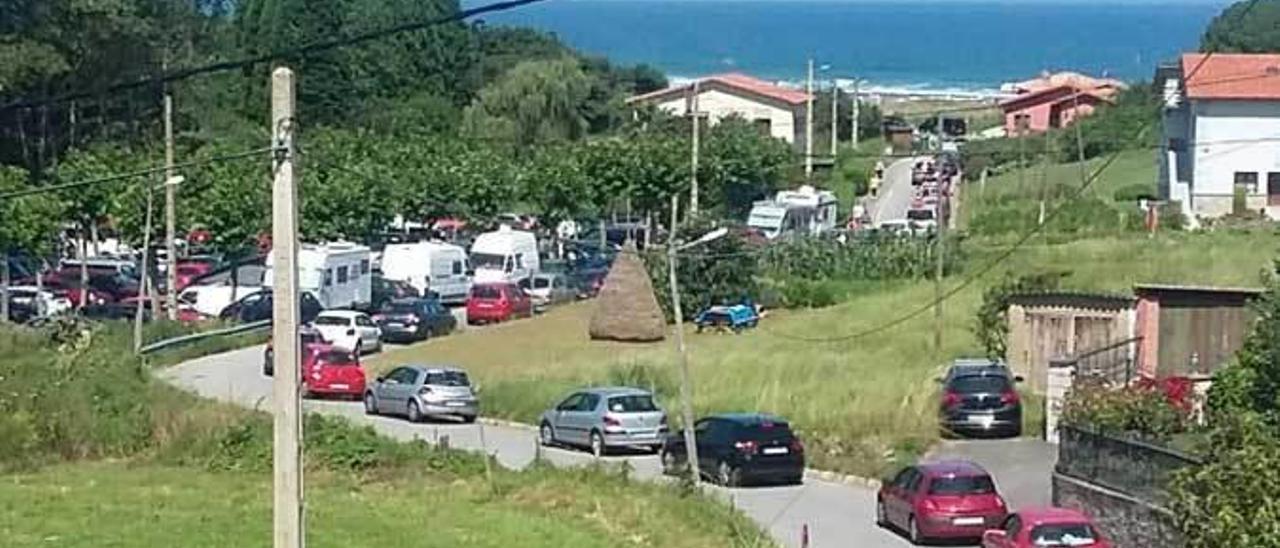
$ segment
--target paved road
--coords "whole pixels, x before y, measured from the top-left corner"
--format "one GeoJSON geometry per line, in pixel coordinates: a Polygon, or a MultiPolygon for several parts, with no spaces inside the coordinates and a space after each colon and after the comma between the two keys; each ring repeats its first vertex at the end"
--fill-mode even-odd
{"type": "MultiPolygon", "coordinates": [[[[788,547],[799,547],[802,528],[807,524],[810,530],[810,546],[815,548],[856,547],[870,548],[908,546],[907,542],[895,534],[873,526],[874,492],[867,488],[807,478],[803,486],[715,490],[767,529],[778,540],[788,547]]],[[[308,401],[304,404],[307,411],[344,416],[359,424],[371,425],[382,434],[401,440],[423,439],[431,442],[448,435],[450,446],[475,450],[483,448],[494,455],[503,466],[520,469],[532,462],[536,449],[536,432],[524,428],[446,423],[411,424],[401,419],[365,416],[359,402],[308,401]]],[[[161,372],[162,378],[204,396],[262,409],[269,409],[272,389],[271,380],[260,375],[263,349],[259,346],[193,360],[161,372]]],[[[655,456],[607,457],[610,462],[629,461],[638,478],[661,479],[659,462],[655,456]]],[[[569,450],[547,449],[543,455],[557,465],[574,465],[589,462],[588,454],[569,450]]]]}
{"type": "Polygon", "coordinates": [[[928,457],[932,459],[949,458],[963,458],[979,463],[994,475],[998,488],[1014,509],[1029,506],[1046,506],[1050,504],[1051,472],[1057,458],[1057,447],[1042,440],[1021,438],[1000,440],[950,440],[944,442],[932,451],[928,457]]]}
{"type": "Polygon", "coordinates": [[[917,158],[904,158],[891,163],[885,170],[884,178],[878,190],[878,195],[871,209],[871,220],[873,225],[877,225],[882,221],[906,218],[906,211],[909,209],[914,192],[911,182],[912,167],[917,158]]]}

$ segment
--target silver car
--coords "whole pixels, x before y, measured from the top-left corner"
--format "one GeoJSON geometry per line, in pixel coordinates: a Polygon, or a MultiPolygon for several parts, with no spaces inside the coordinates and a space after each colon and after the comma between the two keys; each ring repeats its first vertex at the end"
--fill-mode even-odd
{"type": "Polygon", "coordinates": [[[654,403],[653,395],[649,391],[626,387],[587,388],[572,393],[553,408],[543,413],[540,423],[540,442],[545,445],[563,444],[587,447],[596,456],[604,455],[612,448],[643,447],[655,452],[661,449],[668,427],[666,413],[654,403]]]}
{"type": "Polygon", "coordinates": [[[479,405],[476,389],[471,383],[465,371],[457,368],[438,366],[419,366],[412,365],[398,367],[386,374],[378,377],[366,390],[364,396],[365,412],[370,415],[389,414],[406,416],[411,422],[420,422],[429,416],[456,416],[468,423],[476,421],[479,405]]]}

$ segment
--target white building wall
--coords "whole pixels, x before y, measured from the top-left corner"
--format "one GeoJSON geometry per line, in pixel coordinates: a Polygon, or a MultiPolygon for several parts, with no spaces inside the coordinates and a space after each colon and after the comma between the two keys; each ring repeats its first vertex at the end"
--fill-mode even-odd
{"type": "MultiPolygon", "coordinates": [[[[707,114],[712,124],[735,114],[748,121],[769,120],[771,136],[793,144],[797,141],[795,117],[793,111],[715,89],[700,90],[698,98],[698,110],[707,114]]],[[[687,115],[687,97],[679,96],[658,104],[658,108],[675,115],[687,115]]]]}
{"type": "MultiPolygon", "coordinates": [[[[1267,209],[1267,181],[1269,173],[1280,173],[1280,101],[1194,101],[1192,105],[1193,120],[1189,145],[1193,163],[1192,186],[1195,213],[1202,216],[1217,217],[1231,212],[1236,172],[1257,172],[1258,185],[1248,197],[1246,206],[1254,211],[1267,209]]],[[[1274,218],[1280,213],[1278,209],[1268,213],[1274,218]]]]}

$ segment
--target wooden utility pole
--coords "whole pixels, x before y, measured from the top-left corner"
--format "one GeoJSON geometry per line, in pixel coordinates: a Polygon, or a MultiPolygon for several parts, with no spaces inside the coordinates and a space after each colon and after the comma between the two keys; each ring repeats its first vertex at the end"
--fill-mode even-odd
{"type": "Polygon", "coordinates": [[[166,313],[169,320],[177,320],[177,304],[176,300],[177,284],[176,270],[177,258],[175,242],[176,234],[176,180],[174,170],[174,143],[172,94],[166,89],[163,102],[165,149],[165,205],[166,241],[165,246],[167,258],[166,277],[166,299],[165,303],[166,313]]]}
{"type": "Polygon", "coordinates": [[[273,383],[274,427],[274,548],[302,548],[305,544],[303,526],[303,493],[301,459],[301,442],[302,430],[299,385],[299,307],[297,265],[297,186],[294,173],[296,124],[295,117],[296,94],[293,70],[278,66],[271,75],[271,120],[274,178],[272,191],[273,301],[274,378],[273,383]]]}
{"type": "Polygon", "coordinates": [[[692,96],[689,102],[690,109],[692,133],[691,138],[691,177],[690,200],[690,214],[695,216],[698,212],[699,196],[698,176],[700,141],[699,120],[700,116],[699,107],[700,81],[695,80],[692,85],[692,96]]]}
{"type": "Polygon", "coordinates": [[[671,224],[668,238],[667,261],[674,320],[674,326],[680,363],[682,419],[687,458],[692,482],[696,487],[701,479],[698,453],[694,428],[694,418],[691,401],[692,391],[687,352],[684,338],[683,318],[677,274],[678,194],[673,194],[671,202],[671,224]]]}
{"type": "Polygon", "coordinates": [[[851,144],[856,151],[859,145],[859,129],[860,105],[859,80],[855,77],[853,81],[852,109],[851,114],[851,144]]]}
{"type": "Polygon", "coordinates": [[[831,139],[830,143],[833,165],[838,153],[838,109],[839,89],[834,77],[832,83],[831,112],[831,120],[830,125],[831,139]]]}
{"type": "Polygon", "coordinates": [[[805,174],[806,180],[811,180],[813,171],[813,91],[814,63],[813,59],[808,59],[807,71],[806,90],[807,94],[806,105],[806,119],[805,158],[805,174]]]}

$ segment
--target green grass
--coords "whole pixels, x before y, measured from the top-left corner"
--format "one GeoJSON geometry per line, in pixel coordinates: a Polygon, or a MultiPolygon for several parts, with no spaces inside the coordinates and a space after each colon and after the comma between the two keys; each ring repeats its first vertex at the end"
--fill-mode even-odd
{"type": "MultiPolygon", "coordinates": [[[[565,472],[540,469],[525,473],[500,472],[494,488],[479,479],[415,473],[380,481],[369,481],[338,474],[309,474],[306,485],[308,545],[320,547],[374,546],[581,547],[655,546],[751,546],[758,536],[743,519],[721,504],[709,504],[702,497],[684,496],[673,487],[634,484],[616,475],[590,470],[565,472]]],[[[37,471],[0,476],[0,533],[5,546],[176,547],[269,546],[271,536],[271,479],[268,474],[215,472],[189,468],[118,462],[62,464],[37,471]]]]}
{"type": "MultiPolygon", "coordinates": [[[[872,328],[931,302],[934,292],[931,282],[902,282],[855,293],[844,303],[824,309],[776,312],[765,319],[758,329],[737,335],[688,334],[697,413],[764,410],[788,417],[806,439],[814,466],[876,477],[899,461],[913,458],[936,440],[936,377],[947,359],[979,352],[970,330],[982,290],[1008,271],[1062,270],[1071,272],[1064,284],[1072,288],[1126,292],[1137,282],[1255,285],[1277,250],[1272,233],[1224,233],[1164,234],[1152,240],[1141,235],[1084,240],[1058,245],[1034,245],[1020,251],[1010,261],[958,293],[944,305],[944,348],[940,354],[932,350],[933,313],[927,312],[893,328],[867,337],[825,344],[805,342],[800,337],[834,337],[872,328]]],[[[374,370],[405,362],[453,363],[466,367],[484,387],[482,396],[485,414],[529,422],[568,390],[581,385],[625,382],[656,387],[667,409],[676,409],[677,372],[671,342],[631,345],[588,341],[586,328],[594,303],[581,303],[554,310],[542,318],[512,323],[391,351],[373,359],[374,370]]],[[[973,270],[1005,249],[999,245],[970,242],[973,270]]]]}

